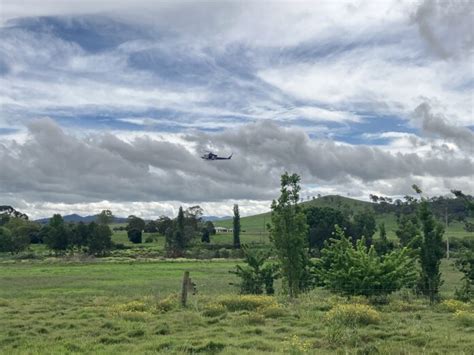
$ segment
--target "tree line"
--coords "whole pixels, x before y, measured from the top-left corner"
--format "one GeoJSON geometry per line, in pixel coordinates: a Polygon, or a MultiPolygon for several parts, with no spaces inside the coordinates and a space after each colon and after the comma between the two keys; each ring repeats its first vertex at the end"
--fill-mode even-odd
{"type": "MultiPolygon", "coordinates": [[[[299,202],[300,179],[298,175],[285,173],[281,178],[281,196],[272,203],[272,222],[269,228],[275,258],[271,258],[271,254],[244,248],[246,265],[238,265],[233,273],[240,277],[240,289],[242,293],[272,293],[274,280],[281,277],[284,288],[290,297],[296,297],[301,293],[318,286],[346,295],[363,295],[371,297],[385,297],[389,294],[403,288],[409,288],[428,297],[431,303],[436,302],[439,298],[439,289],[443,282],[440,267],[444,252],[443,238],[444,227],[436,218],[430,207],[429,200],[423,196],[421,189],[413,184],[413,188],[419,196],[406,202],[409,206],[399,218],[397,234],[401,242],[397,245],[388,242],[384,225],[379,226],[380,234],[379,245],[372,243],[371,239],[375,230],[375,221],[369,212],[362,212],[351,220],[338,211],[325,208],[309,208],[305,212],[299,202]],[[318,252],[315,258],[311,258],[310,253],[316,247],[318,252]]],[[[463,287],[456,291],[456,297],[464,300],[472,298],[474,278],[474,251],[467,250],[459,256],[456,265],[463,274],[463,287]]]]}

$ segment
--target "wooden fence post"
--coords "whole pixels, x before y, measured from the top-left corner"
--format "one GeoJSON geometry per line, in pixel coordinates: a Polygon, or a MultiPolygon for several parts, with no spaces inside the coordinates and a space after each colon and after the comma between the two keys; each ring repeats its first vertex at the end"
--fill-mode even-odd
{"type": "Polygon", "coordinates": [[[182,285],[181,300],[181,304],[184,308],[186,306],[187,300],[188,291],[189,279],[189,271],[185,271],[184,274],[182,285]]]}

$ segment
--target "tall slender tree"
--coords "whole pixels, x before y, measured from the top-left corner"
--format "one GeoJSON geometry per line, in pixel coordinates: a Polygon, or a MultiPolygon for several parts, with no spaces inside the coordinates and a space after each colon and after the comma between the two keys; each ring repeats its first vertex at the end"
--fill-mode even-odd
{"type": "Polygon", "coordinates": [[[421,271],[418,285],[421,292],[430,298],[431,303],[435,302],[439,296],[439,289],[442,284],[440,269],[441,260],[444,254],[444,248],[442,239],[444,232],[443,225],[436,221],[426,199],[422,198],[420,203],[418,212],[420,221],[422,226],[422,240],[420,248],[420,257],[421,271]]]}
{"type": "Polygon", "coordinates": [[[233,242],[234,248],[239,248],[241,247],[240,240],[240,232],[241,228],[240,223],[240,217],[239,208],[237,204],[234,204],[233,211],[234,214],[233,219],[233,242]]]}
{"type": "Polygon", "coordinates": [[[298,203],[299,199],[300,184],[300,176],[296,174],[289,175],[286,171],[281,177],[281,194],[278,201],[272,201],[272,224],[270,227],[270,234],[271,240],[275,248],[280,265],[284,284],[291,298],[295,297],[308,286],[308,273],[309,260],[307,248],[307,232],[308,226],[306,222],[306,217],[298,203]]]}

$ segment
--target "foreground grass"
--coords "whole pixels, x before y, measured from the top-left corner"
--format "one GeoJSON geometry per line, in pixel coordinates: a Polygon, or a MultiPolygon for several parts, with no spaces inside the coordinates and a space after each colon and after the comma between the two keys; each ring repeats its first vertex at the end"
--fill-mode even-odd
{"type": "MultiPolygon", "coordinates": [[[[237,281],[227,272],[234,267],[236,261],[166,261],[142,263],[138,262],[117,263],[111,260],[107,262],[74,264],[54,263],[13,263],[0,265],[0,354],[29,353],[72,353],[76,352],[97,353],[210,353],[239,354],[272,353],[279,354],[296,353],[392,353],[397,354],[422,353],[448,353],[471,354],[474,347],[474,321],[471,322],[472,306],[453,304],[430,307],[424,299],[419,299],[408,293],[401,293],[393,297],[391,303],[373,307],[379,318],[372,322],[352,323],[348,320],[333,322],[328,315],[333,307],[342,304],[366,304],[367,300],[359,298],[349,300],[331,295],[322,290],[316,290],[291,303],[283,297],[253,301],[257,306],[248,308],[248,302],[242,302],[229,282],[237,281]],[[191,271],[191,276],[198,286],[199,295],[191,296],[187,309],[180,308],[174,295],[179,289],[184,269],[191,271]],[[462,318],[456,315],[457,306],[463,309],[462,318]]],[[[447,281],[443,287],[443,297],[452,297],[452,288],[458,284],[459,277],[450,264],[445,263],[442,270],[447,281]]]]}

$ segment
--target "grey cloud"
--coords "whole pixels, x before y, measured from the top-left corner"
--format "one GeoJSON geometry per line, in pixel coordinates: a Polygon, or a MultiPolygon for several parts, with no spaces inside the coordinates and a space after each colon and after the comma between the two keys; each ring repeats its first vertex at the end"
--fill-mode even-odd
{"type": "MultiPolygon", "coordinates": [[[[271,121],[267,121],[244,126],[237,130],[231,130],[211,136],[202,133],[195,137],[187,137],[193,141],[202,142],[210,139],[222,149],[237,151],[255,164],[263,164],[269,169],[284,169],[296,171],[305,175],[307,179],[314,181],[330,181],[343,180],[350,177],[368,181],[414,175],[425,176],[470,176],[473,172],[473,164],[469,158],[455,158],[450,151],[446,151],[444,155],[438,155],[422,157],[415,153],[407,154],[398,153],[393,154],[376,147],[361,145],[357,146],[341,144],[328,140],[310,140],[302,130],[281,128],[271,121]]],[[[202,144],[201,149],[206,147],[202,144]]]]}
{"type": "Polygon", "coordinates": [[[129,142],[120,139],[110,134],[78,138],[66,133],[51,119],[38,119],[29,124],[29,137],[24,144],[0,144],[0,194],[15,194],[23,200],[73,203],[104,200],[115,201],[159,201],[208,202],[235,199],[269,200],[278,194],[279,177],[284,170],[299,172],[306,184],[349,184],[355,180],[363,183],[416,176],[445,177],[460,177],[473,175],[473,162],[467,158],[455,157],[449,150],[438,155],[422,157],[416,154],[393,154],[376,147],[347,145],[325,140],[311,140],[305,132],[294,128],[283,128],[268,120],[246,125],[240,128],[211,134],[196,132],[184,137],[191,145],[154,140],[149,138],[137,138],[129,142]],[[234,159],[223,162],[209,162],[199,159],[199,153],[209,147],[220,153],[234,152],[234,159]],[[194,143],[196,152],[189,148],[194,143]]]}
{"type": "Polygon", "coordinates": [[[424,0],[417,8],[415,12],[412,16],[413,21],[417,24],[420,33],[434,53],[444,59],[452,57],[458,57],[466,55],[471,55],[474,47],[474,34],[472,22],[474,15],[474,2],[467,0],[424,0]]]}
{"type": "Polygon", "coordinates": [[[32,122],[29,126],[30,137],[23,145],[0,145],[0,193],[14,193],[29,199],[71,203],[75,202],[109,200],[128,201],[176,200],[185,201],[212,201],[236,198],[252,198],[261,199],[268,198],[268,191],[255,180],[255,176],[240,180],[230,176],[238,171],[238,167],[229,167],[225,169],[202,161],[198,155],[192,155],[183,147],[177,147],[175,143],[153,141],[148,139],[137,139],[129,144],[110,135],[89,137],[81,139],[67,134],[50,119],[40,119],[32,122]]]}
{"type": "Polygon", "coordinates": [[[429,103],[424,102],[418,106],[414,111],[415,120],[418,120],[421,124],[422,129],[427,133],[436,135],[446,140],[454,143],[459,147],[472,154],[474,150],[474,132],[470,129],[465,127],[449,125],[447,122],[446,118],[439,114],[434,114],[429,103]]]}

